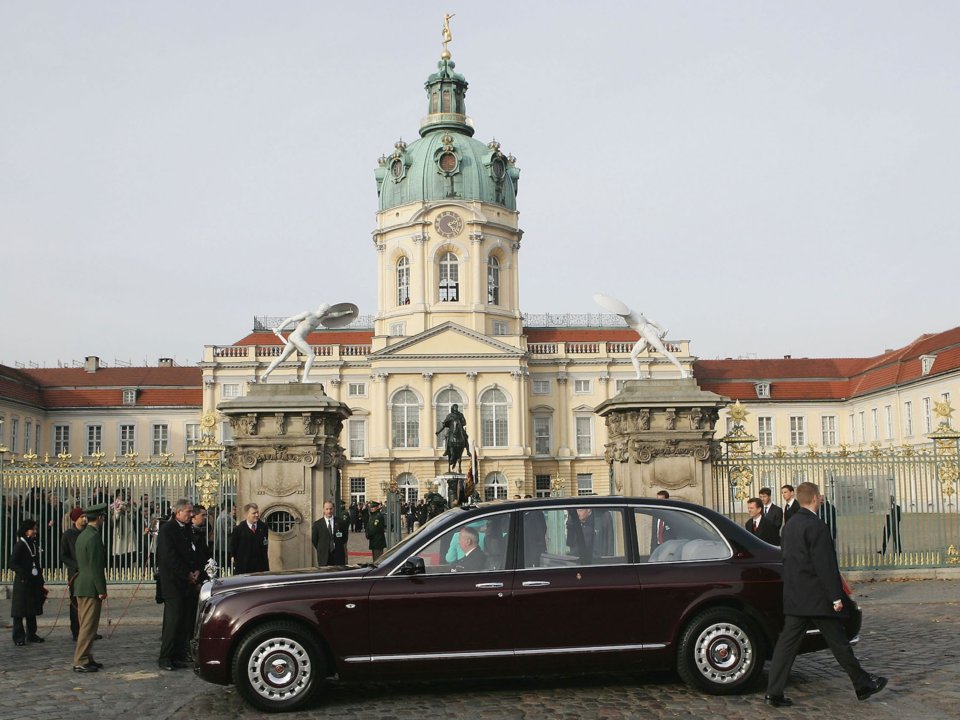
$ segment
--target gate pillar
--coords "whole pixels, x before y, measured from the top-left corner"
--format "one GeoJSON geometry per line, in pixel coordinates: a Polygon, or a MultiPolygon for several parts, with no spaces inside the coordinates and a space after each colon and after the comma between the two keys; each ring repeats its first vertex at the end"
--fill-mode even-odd
{"type": "Polygon", "coordinates": [[[667,490],[675,498],[712,506],[712,485],[711,462],[720,455],[719,442],[713,439],[719,410],[730,402],[727,398],[701,389],[694,378],[674,379],[641,379],[627,381],[619,394],[596,407],[595,412],[605,419],[608,432],[608,441],[605,447],[605,459],[610,467],[614,494],[652,496],[659,490],[667,490]]]}
{"type": "Polygon", "coordinates": [[[310,541],[312,523],[322,516],[322,505],[327,499],[336,503],[337,474],[345,450],[338,444],[343,422],[351,413],[348,406],[327,396],[320,383],[252,384],[247,395],[220,403],[217,408],[230,422],[234,443],[226,449],[226,458],[229,466],[238,470],[237,502],[238,520],[242,520],[242,507],[248,503],[256,503],[260,507],[261,519],[270,529],[270,569],[277,570],[315,566],[316,558],[310,541]]]}

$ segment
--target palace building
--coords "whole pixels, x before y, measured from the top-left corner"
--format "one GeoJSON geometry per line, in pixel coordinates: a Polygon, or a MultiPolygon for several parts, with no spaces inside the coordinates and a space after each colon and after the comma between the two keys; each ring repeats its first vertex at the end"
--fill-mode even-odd
{"type": "MultiPolygon", "coordinates": [[[[629,357],[638,336],[616,315],[553,316],[524,314],[519,304],[519,262],[523,237],[518,214],[520,169],[495,140],[480,141],[465,106],[468,83],[446,51],[426,83],[427,112],[414,142],[398,142],[378,160],[373,187],[379,198],[370,258],[378,289],[375,312],[345,328],[320,330],[309,337],[315,358],[310,380],[322,382],[327,394],[351,407],[341,440],[347,455],[342,492],[344,500],[380,498],[394,481],[407,498],[422,496],[447,467],[437,429],[453,405],[459,405],[478,458],[478,480],[487,499],[524,495],[611,493],[606,427],[593,410],[637,376],[629,357]]],[[[17,369],[0,366],[0,449],[8,460],[24,456],[92,455],[182,456],[199,436],[202,414],[213,424],[219,402],[242,396],[283,347],[272,331],[280,318],[257,318],[252,333],[229,346],[207,346],[198,368],[179,368],[164,360],[152,368],[105,368],[92,356],[83,368],[17,369]]],[[[690,340],[667,340],[666,345],[702,387],[749,408],[745,430],[757,438],[757,449],[772,452],[923,445],[938,424],[934,409],[960,392],[960,328],[920,336],[908,346],[868,358],[816,359],[809,358],[702,360],[692,355],[690,340]]],[[[675,378],[678,370],[662,356],[647,352],[640,356],[640,374],[653,378],[675,378]]],[[[270,376],[271,383],[297,382],[306,358],[293,356],[270,376]]],[[[733,425],[724,411],[715,433],[723,437],[733,425]]],[[[217,440],[231,442],[229,423],[217,424],[217,440]]],[[[584,299],[598,289],[584,282],[584,299]]]]}
{"type": "MultiPolygon", "coordinates": [[[[638,337],[616,316],[530,316],[519,308],[521,231],[517,211],[520,171],[513,156],[502,151],[499,142],[478,140],[464,104],[468,83],[446,52],[426,82],[427,108],[416,142],[396,142],[392,152],[381,156],[375,174],[379,204],[371,254],[379,282],[374,316],[347,328],[317,331],[309,338],[316,358],[310,379],[322,382],[328,395],[350,405],[343,441],[349,459],[344,471],[343,500],[381,497],[393,481],[409,499],[433,489],[434,478],[447,469],[437,428],[454,403],[460,407],[479,458],[478,478],[487,499],[526,495],[610,493],[609,467],[605,458],[606,431],[593,409],[619,392],[624,382],[636,376],[628,355],[638,337]]],[[[751,407],[746,429],[758,437],[760,448],[923,443],[934,424],[933,405],[960,389],[960,328],[920,338],[905,348],[873,358],[829,360],[799,359],[706,361],[692,356],[688,340],[668,341],[667,347],[705,388],[751,407]]],[[[283,347],[271,330],[280,319],[257,318],[252,333],[229,346],[207,346],[202,363],[205,412],[214,413],[219,402],[242,394],[283,347]]],[[[641,355],[641,373],[647,377],[676,377],[676,369],[658,354],[641,355]]],[[[270,382],[297,381],[304,358],[292,359],[272,374],[270,382]]],[[[722,437],[731,424],[723,413],[716,433],[722,437]]],[[[222,440],[230,442],[230,426],[221,422],[222,440]]]]}

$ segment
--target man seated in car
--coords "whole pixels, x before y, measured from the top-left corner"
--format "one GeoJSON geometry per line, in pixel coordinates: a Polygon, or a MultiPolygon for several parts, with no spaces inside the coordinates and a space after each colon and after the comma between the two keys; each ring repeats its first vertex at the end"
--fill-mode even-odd
{"type": "Polygon", "coordinates": [[[462,572],[484,570],[487,566],[487,558],[485,554],[479,547],[479,531],[475,528],[468,525],[460,529],[458,542],[464,556],[452,567],[452,572],[462,572]]]}

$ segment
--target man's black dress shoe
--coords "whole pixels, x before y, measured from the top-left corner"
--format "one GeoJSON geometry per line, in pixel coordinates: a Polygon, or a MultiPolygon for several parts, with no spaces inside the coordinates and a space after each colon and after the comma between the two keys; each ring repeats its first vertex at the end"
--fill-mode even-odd
{"type": "Polygon", "coordinates": [[[98,672],[98,668],[94,664],[90,664],[84,665],[73,666],[73,671],[79,673],[91,673],[98,672]]]}
{"type": "Polygon", "coordinates": [[[98,669],[98,670],[103,668],[104,666],[103,664],[95,661],[91,661],[88,665],[92,666],[98,669]]]}
{"type": "Polygon", "coordinates": [[[159,668],[165,670],[172,671],[176,669],[172,662],[169,660],[159,660],[158,663],[159,668]]]}
{"type": "Polygon", "coordinates": [[[788,707],[793,705],[793,701],[790,699],[782,695],[765,695],[765,703],[774,707],[788,707]]]}
{"type": "Polygon", "coordinates": [[[193,663],[188,661],[182,660],[172,660],[171,662],[175,668],[181,668],[179,669],[189,668],[193,667],[193,663]]]}
{"type": "Polygon", "coordinates": [[[26,645],[26,642],[22,640],[18,640],[20,641],[15,641],[15,645],[19,647],[22,647],[26,645]]]}
{"type": "Polygon", "coordinates": [[[28,640],[33,643],[42,643],[46,640],[38,635],[34,635],[30,637],[29,636],[28,640]]]}
{"type": "Polygon", "coordinates": [[[870,676],[870,680],[869,683],[856,690],[857,698],[862,701],[865,700],[874,694],[882,690],[886,686],[888,681],[887,678],[879,676],[870,676]]]}
{"type": "Polygon", "coordinates": [[[96,634],[94,638],[95,640],[99,640],[103,639],[103,636],[100,634],[96,634]]]}

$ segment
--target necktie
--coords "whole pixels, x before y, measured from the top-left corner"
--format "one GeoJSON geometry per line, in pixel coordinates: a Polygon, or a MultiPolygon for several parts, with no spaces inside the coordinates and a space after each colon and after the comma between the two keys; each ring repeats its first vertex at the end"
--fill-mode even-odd
{"type": "Polygon", "coordinates": [[[766,515],[768,511],[768,506],[764,506],[763,510],[763,514],[766,515]]]}

